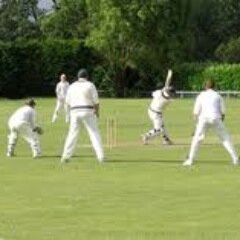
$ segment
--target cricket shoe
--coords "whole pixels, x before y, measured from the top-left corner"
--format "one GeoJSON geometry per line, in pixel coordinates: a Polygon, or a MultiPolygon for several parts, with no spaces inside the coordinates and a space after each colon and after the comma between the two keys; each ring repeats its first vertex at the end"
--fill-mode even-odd
{"type": "Polygon", "coordinates": [[[102,158],[98,158],[98,162],[101,163],[105,162],[106,159],[104,157],[102,158]]]}
{"type": "Polygon", "coordinates": [[[61,164],[67,163],[71,160],[68,158],[62,157],[60,161],[61,164]]]}
{"type": "Polygon", "coordinates": [[[148,143],[149,137],[146,135],[145,134],[141,135],[142,140],[143,144],[143,145],[147,145],[148,143]]]}
{"type": "Polygon", "coordinates": [[[170,140],[164,140],[163,143],[163,145],[173,145],[173,142],[170,140]]]}
{"type": "Polygon", "coordinates": [[[14,155],[15,154],[11,152],[7,152],[6,156],[9,157],[13,157],[14,155]]]}
{"type": "Polygon", "coordinates": [[[238,166],[240,163],[240,159],[238,157],[238,159],[233,161],[233,165],[236,166],[238,166]]]}
{"type": "Polygon", "coordinates": [[[38,154],[34,154],[33,157],[35,160],[37,158],[41,158],[42,156],[42,154],[40,153],[36,153],[38,154]]]}
{"type": "Polygon", "coordinates": [[[52,118],[52,123],[55,123],[57,119],[57,115],[54,115],[52,118]]]}
{"type": "Polygon", "coordinates": [[[192,160],[188,159],[184,161],[183,166],[192,166],[193,163],[192,160]]]}

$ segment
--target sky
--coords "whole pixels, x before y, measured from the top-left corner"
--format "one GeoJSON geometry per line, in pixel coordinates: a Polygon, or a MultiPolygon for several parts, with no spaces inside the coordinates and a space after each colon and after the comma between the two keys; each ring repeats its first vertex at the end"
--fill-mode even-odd
{"type": "Polygon", "coordinates": [[[39,3],[38,4],[40,8],[47,9],[51,9],[52,3],[52,1],[50,0],[39,0],[39,3]]]}

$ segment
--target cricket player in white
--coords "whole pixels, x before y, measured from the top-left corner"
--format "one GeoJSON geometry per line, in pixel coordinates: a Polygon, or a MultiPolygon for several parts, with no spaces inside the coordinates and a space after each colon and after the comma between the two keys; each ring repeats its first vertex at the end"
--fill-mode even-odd
{"type": "Polygon", "coordinates": [[[195,133],[193,137],[189,154],[187,160],[182,164],[185,166],[191,166],[194,160],[201,141],[204,139],[205,134],[209,128],[214,128],[224,147],[227,151],[231,157],[234,165],[236,165],[239,163],[238,156],[232,143],[230,137],[225,128],[223,122],[225,115],[225,108],[223,100],[221,96],[214,90],[215,84],[213,80],[208,80],[205,86],[206,90],[200,93],[196,100],[193,113],[195,118],[197,122],[195,133]]]}
{"type": "Polygon", "coordinates": [[[69,85],[68,81],[66,80],[66,76],[65,74],[61,74],[60,76],[60,80],[58,84],[57,83],[56,88],[55,90],[57,99],[56,104],[56,105],[52,119],[52,123],[53,123],[57,120],[58,114],[61,109],[64,109],[65,111],[65,118],[66,122],[68,121],[69,117],[68,118],[65,104],[65,100],[67,92],[69,85]]]}
{"type": "Polygon", "coordinates": [[[38,134],[36,130],[38,128],[36,125],[36,114],[35,109],[34,109],[36,104],[34,100],[32,99],[31,99],[26,102],[26,105],[20,108],[15,112],[13,114],[10,118],[8,124],[10,132],[8,136],[7,156],[10,157],[14,156],[14,151],[17,143],[18,137],[19,135],[23,137],[30,145],[32,152],[34,158],[41,156],[41,152],[38,134]]]}
{"type": "Polygon", "coordinates": [[[98,128],[97,123],[97,117],[99,117],[99,100],[97,91],[95,86],[92,82],[88,81],[88,74],[85,69],[81,69],[78,73],[78,80],[72,84],[70,86],[67,93],[66,100],[67,110],[70,111],[70,122],[69,131],[66,139],[61,161],[63,163],[69,160],[73,153],[77,142],[77,139],[80,126],[80,123],[83,122],[88,132],[93,147],[96,153],[97,158],[100,163],[104,160],[104,154],[101,139],[98,128]]]}
{"type": "Polygon", "coordinates": [[[167,79],[165,85],[165,87],[159,90],[154,91],[152,94],[153,99],[152,100],[150,105],[148,109],[148,114],[153,124],[153,129],[150,130],[146,133],[142,135],[142,138],[143,144],[148,144],[148,141],[155,138],[156,136],[161,135],[162,135],[163,139],[163,143],[166,144],[170,145],[173,143],[170,139],[164,126],[163,116],[163,112],[168,104],[172,101],[172,97],[175,95],[175,91],[173,87],[171,86],[170,85],[170,80],[172,76],[172,71],[170,70],[169,69],[167,79]]]}

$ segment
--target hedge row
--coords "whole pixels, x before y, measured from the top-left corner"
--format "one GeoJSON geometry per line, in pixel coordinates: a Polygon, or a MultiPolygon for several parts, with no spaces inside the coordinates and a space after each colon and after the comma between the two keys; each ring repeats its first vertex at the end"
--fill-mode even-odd
{"type": "Polygon", "coordinates": [[[71,81],[76,75],[77,70],[81,67],[85,67],[91,69],[91,66],[95,66],[95,62],[99,62],[96,55],[95,57],[92,51],[84,47],[83,43],[77,40],[72,40],[68,41],[62,40],[49,39],[40,41],[36,40],[26,41],[20,41],[8,43],[0,43],[0,92],[1,96],[13,98],[26,97],[24,96],[46,95],[53,94],[56,82],[60,73],[65,72],[68,76],[71,81]]]}
{"type": "Polygon", "coordinates": [[[218,89],[223,90],[240,90],[240,64],[230,64],[208,63],[186,63],[176,68],[175,79],[175,84],[177,89],[190,90],[202,90],[204,83],[207,79],[214,79],[217,84],[218,89]]]}
{"type": "MultiPolygon", "coordinates": [[[[16,98],[31,96],[53,95],[56,82],[60,73],[65,72],[71,82],[73,81],[79,68],[86,67],[90,72],[92,78],[98,88],[105,91],[110,96],[116,96],[113,80],[114,72],[111,72],[105,62],[91,49],[85,47],[83,43],[77,40],[62,40],[48,39],[43,41],[36,40],[24,41],[24,40],[8,43],[0,43],[0,94],[5,97],[16,98]]],[[[184,63],[174,68],[174,77],[173,82],[177,89],[188,90],[201,90],[205,80],[211,78],[215,80],[219,89],[224,90],[240,90],[240,64],[199,63],[184,63]]],[[[137,68],[127,71],[125,82],[124,91],[128,97],[141,95],[141,91],[149,91],[155,89],[153,82],[164,82],[164,77],[157,80],[155,74],[149,75],[148,79],[141,78],[137,68]]]]}

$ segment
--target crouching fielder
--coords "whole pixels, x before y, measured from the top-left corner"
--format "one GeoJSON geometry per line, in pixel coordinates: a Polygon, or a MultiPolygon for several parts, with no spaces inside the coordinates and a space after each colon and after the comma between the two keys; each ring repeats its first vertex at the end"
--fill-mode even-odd
{"type": "Polygon", "coordinates": [[[66,139],[61,161],[63,163],[69,160],[73,153],[77,142],[77,139],[81,122],[84,124],[87,130],[90,137],[91,142],[96,154],[98,161],[100,162],[104,160],[104,154],[101,139],[98,128],[97,123],[97,117],[99,117],[99,103],[98,94],[96,88],[94,84],[88,80],[88,74],[85,69],[81,69],[78,73],[78,80],[71,85],[68,90],[66,98],[66,102],[68,111],[70,111],[70,122],[69,131],[66,139]]]}
{"type": "Polygon", "coordinates": [[[65,103],[65,99],[69,85],[68,81],[66,80],[66,76],[65,74],[61,74],[60,76],[60,80],[58,84],[57,85],[55,90],[57,99],[56,104],[56,105],[52,118],[52,123],[54,123],[56,121],[60,110],[63,109],[65,110],[65,118],[66,122],[68,121],[69,117],[67,115],[66,107],[65,103]]]}
{"type": "Polygon", "coordinates": [[[223,123],[225,115],[225,108],[223,100],[221,96],[214,90],[215,84],[213,80],[208,80],[205,85],[206,90],[200,93],[196,100],[193,113],[195,118],[197,122],[195,133],[192,140],[191,147],[189,153],[188,158],[183,164],[184,166],[188,166],[192,165],[194,160],[201,141],[202,141],[206,133],[209,128],[213,128],[216,132],[222,143],[224,147],[227,151],[232,159],[233,164],[236,165],[238,164],[238,156],[233,145],[229,135],[223,123]]]}
{"type": "Polygon", "coordinates": [[[22,136],[30,145],[32,152],[33,157],[35,158],[40,156],[41,154],[39,139],[38,134],[42,132],[40,128],[36,126],[36,113],[34,109],[36,104],[34,100],[30,99],[31,100],[27,100],[25,106],[24,106],[20,108],[15,112],[13,114],[10,118],[8,123],[10,134],[9,132],[8,139],[7,156],[10,157],[14,156],[14,152],[17,142],[19,136],[22,136]]]}
{"type": "Polygon", "coordinates": [[[150,105],[148,109],[148,113],[149,117],[153,124],[153,128],[146,133],[142,135],[142,138],[143,144],[148,144],[148,141],[153,139],[158,136],[161,135],[163,139],[163,143],[168,145],[172,144],[172,142],[169,137],[165,128],[163,118],[163,110],[164,112],[166,106],[171,102],[172,98],[175,94],[175,90],[172,86],[168,85],[170,84],[169,81],[170,80],[172,75],[172,71],[170,70],[169,69],[167,80],[164,88],[157,90],[152,93],[153,98],[150,105]]]}

